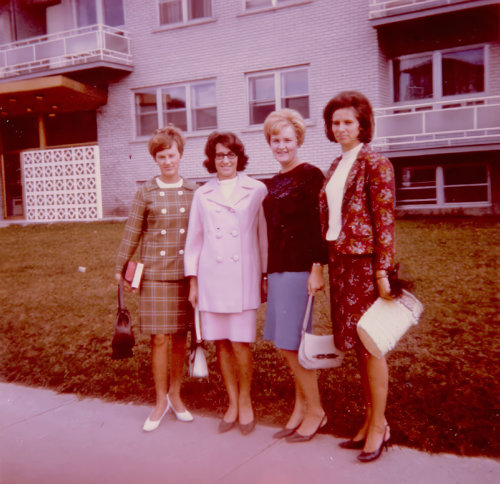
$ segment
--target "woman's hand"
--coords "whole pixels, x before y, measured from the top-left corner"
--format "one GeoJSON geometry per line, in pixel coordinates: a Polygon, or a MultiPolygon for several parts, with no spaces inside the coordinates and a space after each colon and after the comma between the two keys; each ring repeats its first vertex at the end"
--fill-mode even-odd
{"type": "Polygon", "coordinates": [[[131,287],[128,281],[125,280],[120,273],[115,273],[115,281],[116,279],[117,283],[120,283],[120,281],[123,281],[123,288],[125,292],[135,292],[138,290],[135,288],[131,288],[131,287]]]}
{"type": "Polygon", "coordinates": [[[190,280],[190,288],[188,300],[189,300],[194,309],[196,307],[198,300],[198,292],[197,277],[191,275],[190,280]]]}
{"type": "Polygon", "coordinates": [[[394,298],[391,294],[391,289],[389,279],[386,271],[376,271],[376,279],[379,296],[384,299],[390,300],[394,298]]]}
{"type": "Polygon", "coordinates": [[[321,264],[314,263],[312,267],[308,280],[307,289],[308,287],[308,294],[313,295],[317,292],[323,289],[325,285],[324,281],[323,272],[323,268],[321,264]]]}
{"type": "Polygon", "coordinates": [[[263,273],[261,280],[261,303],[263,303],[267,302],[268,284],[268,276],[264,274],[263,273]]]}

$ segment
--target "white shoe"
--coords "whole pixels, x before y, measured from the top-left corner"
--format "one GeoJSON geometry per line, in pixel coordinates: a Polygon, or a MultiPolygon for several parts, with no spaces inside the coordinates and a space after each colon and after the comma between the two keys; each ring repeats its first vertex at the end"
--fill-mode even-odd
{"type": "Polygon", "coordinates": [[[143,431],[148,432],[156,430],[159,426],[163,418],[167,413],[169,410],[169,406],[167,401],[167,407],[166,409],[161,416],[159,420],[155,420],[155,421],[152,420],[148,417],[145,422],[143,426],[143,431]]]}
{"type": "Polygon", "coordinates": [[[177,412],[171,403],[168,394],[167,395],[167,411],[171,408],[173,412],[178,420],[184,422],[191,422],[195,419],[194,418],[190,412],[186,409],[185,411],[181,412],[177,412]]]}

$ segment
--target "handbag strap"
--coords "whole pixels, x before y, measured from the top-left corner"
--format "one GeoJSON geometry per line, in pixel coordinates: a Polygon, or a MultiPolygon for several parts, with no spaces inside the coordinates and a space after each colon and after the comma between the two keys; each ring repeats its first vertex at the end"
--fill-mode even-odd
{"type": "Polygon", "coordinates": [[[313,304],[314,300],[314,296],[310,294],[309,294],[303,321],[302,330],[303,334],[306,331],[307,327],[310,317],[313,304]]]}
{"type": "Polygon", "coordinates": [[[123,279],[120,279],[120,281],[118,285],[118,307],[119,311],[123,310],[124,309],[123,292],[123,279]]]}
{"type": "Polygon", "coordinates": [[[200,312],[198,306],[197,304],[194,311],[195,313],[195,325],[196,342],[198,343],[202,343],[201,330],[200,312]]]}

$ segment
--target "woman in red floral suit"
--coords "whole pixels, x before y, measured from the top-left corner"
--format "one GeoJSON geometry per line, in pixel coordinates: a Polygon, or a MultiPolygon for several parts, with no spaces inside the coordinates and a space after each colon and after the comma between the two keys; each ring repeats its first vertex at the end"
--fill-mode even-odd
{"type": "Polygon", "coordinates": [[[377,358],[367,352],[357,335],[356,326],[361,316],[378,297],[392,298],[388,275],[394,266],[394,179],[393,168],[389,160],[372,150],[367,143],[371,142],[374,125],[372,108],[366,97],[356,91],[340,92],[326,106],[323,114],[327,139],[340,144],[342,155],[333,161],[320,194],[320,208],[323,235],[328,242],[329,258],[330,296],[334,338],[336,346],[344,351],[354,349],[357,354],[365,398],[366,412],[364,424],[353,438],[339,445],[344,448],[363,450],[357,458],[362,462],[368,462],[378,459],[391,434],[385,416],[388,387],[388,371],[385,358],[377,358]]]}

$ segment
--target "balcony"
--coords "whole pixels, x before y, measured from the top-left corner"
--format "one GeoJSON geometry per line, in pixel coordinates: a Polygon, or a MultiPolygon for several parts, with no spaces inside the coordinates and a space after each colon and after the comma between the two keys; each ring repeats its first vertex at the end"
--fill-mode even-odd
{"type": "Polygon", "coordinates": [[[456,150],[461,149],[466,150],[472,146],[485,145],[500,145],[500,95],[491,97],[471,98],[452,101],[426,103],[375,109],[376,131],[372,145],[381,151],[390,153],[398,151],[444,149],[456,150]]]}
{"type": "Polygon", "coordinates": [[[93,25],[90,26],[24,40],[0,46],[0,78],[27,78],[42,75],[47,75],[97,67],[104,67],[128,71],[132,71],[132,57],[130,51],[130,39],[128,33],[118,29],[104,25],[93,25]]]}
{"type": "Polygon", "coordinates": [[[369,19],[374,27],[375,26],[438,14],[497,4],[499,1],[489,0],[387,0],[369,0],[369,19]]]}

